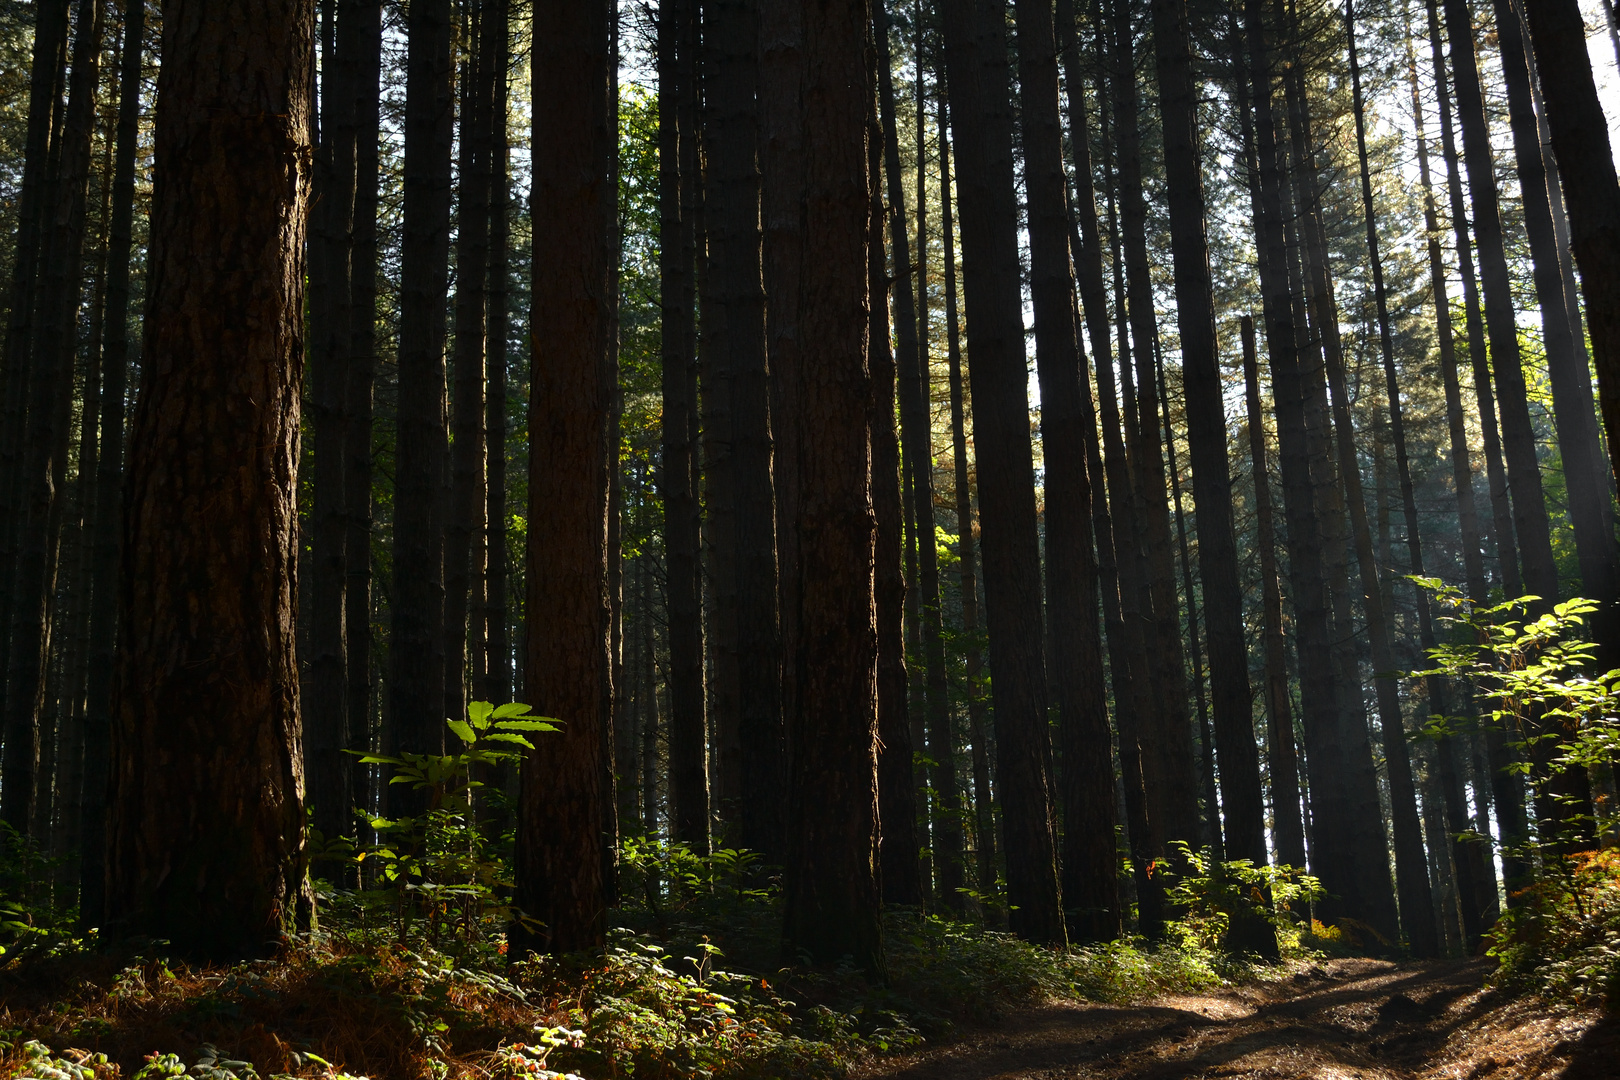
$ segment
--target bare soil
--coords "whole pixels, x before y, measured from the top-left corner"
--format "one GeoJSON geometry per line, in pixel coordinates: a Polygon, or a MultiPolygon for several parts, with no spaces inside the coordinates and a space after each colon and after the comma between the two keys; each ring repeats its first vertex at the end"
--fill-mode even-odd
{"type": "Polygon", "coordinates": [[[1057,1003],[1028,1009],[987,1030],[952,1044],[872,1067],[861,1080],[1128,1080],[1175,1080],[1179,1078],[1273,1078],[1281,1080],[1594,1080],[1620,1077],[1620,1019],[1594,1010],[1571,1010],[1533,999],[1516,999],[1484,989],[1487,961],[1404,963],[1358,959],[1330,961],[1280,980],[1194,996],[1165,996],[1139,1006],[1057,1003]]]}

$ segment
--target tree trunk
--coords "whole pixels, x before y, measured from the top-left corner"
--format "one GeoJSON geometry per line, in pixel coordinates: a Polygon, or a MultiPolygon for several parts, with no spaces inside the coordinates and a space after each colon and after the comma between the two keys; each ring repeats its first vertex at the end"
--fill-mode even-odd
{"type": "Polygon", "coordinates": [[[609,386],[606,377],[611,240],[603,203],[616,197],[596,178],[615,141],[611,97],[612,57],[606,4],[547,0],[534,6],[532,72],[534,130],[532,359],[525,663],[525,699],[566,726],[560,733],[538,734],[522,765],[516,848],[516,904],[527,917],[540,921],[540,933],[514,927],[519,947],[554,954],[599,947],[604,939],[606,883],[602,877],[605,684],[610,676],[607,556],[609,386]]]}
{"type": "Polygon", "coordinates": [[[487,483],[485,447],[489,245],[491,192],[491,150],[488,123],[493,88],[489,84],[491,58],[486,54],[481,7],[470,3],[463,8],[464,59],[461,70],[457,224],[453,370],[454,374],[450,498],[445,530],[445,641],[444,716],[459,719],[466,715],[469,659],[468,645],[473,615],[482,600],[487,483]]]}
{"type": "MultiPolygon", "coordinates": [[[[920,336],[916,296],[925,294],[920,278],[913,293],[913,266],[900,161],[889,38],[888,0],[874,0],[877,74],[888,199],[888,222],[896,282],[891,294],[894,310],[901,431],[913,502],[918,571],[915,581],[923,662],[922,697],[933,802],[931,807],[933,863],[940,902],[949,911],[963,910],[963,842],[950,722],[941,616],[930,412],[927,397],[928,361],[925,339],[920,336]]],[[[919,231],[918,260],[926,246],[926,237],[919,231]]]]}
{"type": "Polygon", "coordinates": [[[1546,114],[1572,231],[1571,244],[1580,273],[1605,429],[1608,434],[1612,470],[1620,452],[1620,188],[1612,158],[1607,121],[1597,93],[1586,49],[1585,24],[1576,0],[1545,0],[1525,6],[1546,114]]]}
{"type": "Polygon", "coordinates": [[[303,317],[303,257],[313,96],[313,4],[274,1],[238,7],[229,23],[208,17],[206,5],[180,0],[166,7],[155,121],[155,174],[141,392],[131,435],[119,611],[122,644],[116,660],[105,927],[169,940],[180,954],[219,962],[271,955],[309,914],[294,621],[297,464],[303,317]]]}
{"type": "Polygon", "coordinates": [[[945,309],[954,481],[954,496],[958,536],[958,563],[964,649],[965,696],[969,721],[977,881],[978,892],[985,897],[994,893],[998,877],[997,840],[990,777],[989,721],[983,689],[984,677],[980,639],[977,560],[971,485],[966,445],[966,423],[958,306],[957,273],[949,148],[949,129],[942,79],[938,122],[942,248],[945,278],[945,309]]]}
{"type": "MultiPolygon", "coordinates": [[[[1253,717],[1227,454],[1226,425],[1209,264],[1195,87],[1185,0],[1155,0],[1153,11],[1161,113],[1164,121],[1165,154],[1186,413],[1199,538],[1199,560],[1208,625],[1214,725],[1219,755],[1226,856],[1264,866],[1267,860],[1263,799],[1253,717]]],[[[1235,948],[1275,955],[1275,935],[1266,923],[1233,928],[1235,948]]]]}
{"type": "Polygon", "coordinates": [[[110,700],[117,622],[117,602],[124,457],[125,406],[129,352],[130,257],[132,241],[136,146],[138,142],[145,14],[144,0],[128,0],[124,13],[124,38],[121,48],[120,94],[109,235],[105,349],[102,356],[103,382],[99,422],[101,431],[93,531],[93,565],[91,578],[90,663],[86,689],[84,770],[79,865],[81,927],[100,926],[105,916],[107,791],[109,770],[110,700]]]}
{"type": "Polygon", "coordinates": [[[876,624],[876,702],[878,735],[879,861],[881,896],[885,905],[921,908],[926,904],[928,876],[922,860],[917,796],[927,791],[916,778],[916,748],[908,704],[908,670],[904,634],[906,583],[903,573],[903,521],[900,444],[895,425],[896,363],[891,351],[886,293],[888,280],[883,233],[886,219],[882,204],[882,129],[876,125],[868,138],[872,231],[866,252],[872,304],[867,344],[872,386],[869,423],[872,461],[872,498],[875,524],[874,609],[876,624]]]}
{"type": "Polygon", "coordinates": [[[663,423],[659,481],[665,514],[664,537],[667,572],[670,666],[669,765],[671,840],[685,843],[700,854],[708,851],[709,797],[705,740],[703,642],[699,556],[699,508],[694,488],[696,385],[693,189],[695,185],[695,5],[693,0],[667,0],[660,8],[659,38],[660,134],[660,239],[663,423]]]}
{"type": "Polygon", "coordinates": [[[1566,293],[1552,197],[1559,183],[1556,168],[1550,170],[1535,110],[1532,65],[1516,4],[1509,0],[1494,3],[1526,230],[1531,249],[1536,296],[1541,310],[1547,369],[1553,397],[1553,409],[1584,596],[1600,603],[1590,631],[1604,652],[1599,667],[1605,671],[1620,664],[1620,581],[1617,576],[1611,473],[1601,447],[1592,391],[1590,358],[1587,353],[1578,304],[1572,306],[1566,293]]]}
{"type": "MultiPolygon", "coordinates": [[[[1558,578],[1518,343],[1518,334],[1485,110],[1475,55],[1471,17],[1465,0],[1445,0],[1445,15],[1464,151],[1484,295],[1494,383],[1501,412],[1503,446],[1511,488],[1515,533],[1523,562],[1525,588],[1540,599],[1530,608],[1535,615],[1550,610],[1559,598],[1558,578]]],[[[1554,770],[1554,742],[1542,739],[1533,745],[1531,755],[1539,780],[1534,799],[1544,841],[1569,851],[1591,845],[1591,797],[1585,769],[1554,770]]],[[[1556,734],[1559,724],[1536,717],[1530,721],[1534,734],[1556,734]]]]}
{"type": "Polygon", "coordinates": [[[1154,861],[1167,857],[1171,841],[1198,842],[1197,785],[1191,723],[1185,694],[1186,678],[1175,589],[1174,559],[1170,539],[1166,477],[1160,440],[1154,358],[1157,328],[1146,239],[1147,218],[1131,15],[1123,0],[1111,0],[1112,67],[1111,75],[1120,205],[1120,238],[1124,254],[1128,313],[1134,361],[1134,381],[1126,380],[1126,397],[1134,399],[1126,433],[1135,446],[1131,459],[1142,545],[1141,566],[1144,614],[1151,612],[1143,638],[1161,672],[1157,705],[1143,727],[1143,773],[1153,830],[1150,846],[1154,861]]]}
{"type": "MultiPolygon", "coordinates": [[[[368,752],[377,746],[373,724],[372,619],[373,436],[374,390],[377,362],[377,295],[378,255],[380,80],[382,33],[381,3],[372,0],[355,4],[344,28],[352,32],[356,178],[350,280],[351,321],[345,408],[345,531],[347,686],[347,721],[351,748],[368,752]]],[[[373,808],[369,766],[353,762],[352,786],[357,804],[369,810],[373,808]]]]}
{"type": "Polygon", "coordinates": [[[1048,625],[1052,654],[1051,673],[1062,753],[1061,794],[1064,812],[1065,855],[1081,864],[1066,868],[1065,879],[1081,891],[1063,897],[1078,937],[1090,941],[1111,936],[1107,925],[1118,909],[1116,857],[1113,842],[1113,771],[1098,619],[1098,586],[1091,517],[1091,479],[1087,474],[1080,375],[1083,370],[1069,242],[1069,211],[1063,162],[1055,31],[1050,7],[1041,0],[1021,0],[1015,7],[1024,171],[1031,252],[1031,290],[1034,303],[1036,358],[1041,395],[1041,428],[1045,474],[1045,541],[1048,625]]]}
{"type": "Polygon", "coordinates": [[[868,245],[880,225],[868,211],[877,177],[869,171],[866,140],[872,137],[868,106],[875,89],[867,58],[867,4],[862,0],[809,0],[801,6],[804,37],[805,234],[799,311],[804,347],[797,380],[800,514],[797,521],[800,589],[796,698],[790,707],[792,756],[784,898],[784,943],[788,954],[826,963],[848,957],[875,978],[883,977],[879,892],[874,870],[877,840],[875,675],[877,662],[871,569],[874,556],[869,423],[872,387],[866,355],[873,298],[869,291],[868,245]]]}
{"type": "Polygon", "coordinates": [[[481,618],[484,640],[483,678],[477,692],[481,699],[497,704],[510,700],[514,692],[508,623],[507,470],[507,420],[509,234],[508,72],[510,35],[507,0],[486,0],[480,49],[488,56],[486,77],[491,83],[488,123],[490,146],[490,229],[487,274],[487,296],[485,422],[487,485],[485,510],[486,580],[481,618]]]}
{"type": "Polygon", "coordinates": [[[351,248],[357,173],[355,63],[347,42],[353,3],[323,0],[320,13],[321,82],[319,140],[314,161],[310,233],[310,410],[314,440],[314,476],[310,534],[310,607],[306,616],[307,644],[304,721],[308,795],[315,827],[329,839],[349,832],[352,768],[346,750],[352,745],[347,717],[346,568],[347,542],[346,469],[347,380],[352,333],[351,290],[351,248]]]}
{"type": "Polygon", "coordinates": [[[1255,496],[1256,545],[1260,567],[1263,615],[1262,643],[1264,652],[1265,698],[1274,844],[1279,865],[1303,868],[1307,865],[1292,707],[1287,670],[1286,641],[1282,627],[1281,598],[1275,549],[1274,513],[1267,460],[1265,431],[1260,399],[1254,320],[1244,315],[1241,324],[1248,426],[1255,496]]]}
{"type": "MultiPolygon", "coordinates": [[[[404,197],[398,364],[399,374],[394,506],[393,579],[389,644],[389,746],[405,752],[435,753],[444,745],[444,529],[442,492],[447,468],[445,344],[451,198],[451,151],[454,109],[451,50],[452,25],[450,0],[418,0],[409,8],[405,134],[404,197]]],[[[389,786],[391,812],[402,813],[419,803],[403,786],[389,786]]]]}
{"type": "Polygon", "coordinates": [[[798,0],[759,0],[759,83],[761,195],[767,355],[773,452],[771,474],[775,505],[776,585],[779,648],[775,661],[780,667],[779,702],[791,702],[794,692],[798,591],[796,540],[798,451],[794,396],[801,343],[799,320],[799,274],[803,256],[800,215],[803,192],[804,157],[801,102],[803,27],[798,0]]]}
{"type": "Polygon", "coordinates": [[[1012,154],[1012,123],[1004,26],[967,0],[948,0],[943,9],[947,67],[959,155],[960,208],[973,358],[970,374],[984,531],[985,579],[997,747],[996,768],[1003,812],[1011,928],[1034,943],[1061,943],[1065,938],[1054,847],[1052,801],[1047,779],[1050,749],[1042,640],[1040,570],[1026,386],[1012,154]]]}
{"type": "MultiPolygon", "coordinates": [[[[36,329],[34,319],[49,208],[57,194],[51,162],[55,134],[62,118],[59,85],[66,61],[69,3],[65,0],[46,0],[36,5],[30,84],[29,111],[25,137],[22,182],[17,205],[17,233],[8,300],[9,315],[3,352],[0,356],[0,717],[5,714],[19,547],[23,540],[24,488],[23,452],[28,414],[29,365],[36,329]]],[[[25,731],[16,740],[3,729],[9,762],[14,740],[19,751],[24,751],[25,731]]],[[[11,823],[15,815],[13,796],[7,795],[0,817],[11,823]]],[[[16,788],[8,780],[6,787],[21,796],[26,785],[19,772],[16,788]]]]}

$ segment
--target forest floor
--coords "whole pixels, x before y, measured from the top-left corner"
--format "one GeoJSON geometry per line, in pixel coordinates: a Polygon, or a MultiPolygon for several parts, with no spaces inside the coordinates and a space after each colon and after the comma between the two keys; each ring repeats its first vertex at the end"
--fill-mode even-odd
{"type": "Polygon", "coordinates": [[[1058,1002],[1019,1011],[994,1027],[901,1059],[888,1058],[858,1073],[860,1080],[1174,1080],[1181,1078],[1273,1078],[1291,1080],[1531,1080],[1556,1077],[1577,1080],[1620,1077],[1620,1017],[1595,1010],[1563,1010],[1533,998],[1514,997],[1483,987],[1491,965],[1483,960],[1426,963],[1343,959],[1324,961],[1280,982],[1253,983],[1195,995],[1165,995],[1131,1006],[1058,1002]]]}

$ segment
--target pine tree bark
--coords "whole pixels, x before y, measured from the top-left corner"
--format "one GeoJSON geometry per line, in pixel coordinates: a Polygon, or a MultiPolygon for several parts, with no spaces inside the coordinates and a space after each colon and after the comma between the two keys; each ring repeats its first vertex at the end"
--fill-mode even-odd
{"type": "MultiPolygon", "coordinates": [[[[351,749],[369,751],[375,746],[373,716],[372,629],[373,424],[377,350],[377,313],[380,87],[382,32],[381,4],[375,0],[355,4],[347,23],[352,39],[356,174],[351,255],[349,356],[345,392],[345,633],[347,653],[347,720],[351,749]]],[[[351,782],[357,804],[371,808],[370,767],[355,761],[351,782]]]]}
{"type": "Polygon", "coordinates": [[[15,479],[18,541],[9,628],[10,639],[3,718],[5,744],[0,795],[0,820],[41,840],[36,801],[49,775],[41,775],[41,715],[44,710],[56,612],[56,581],[71,414],[88,183],[102,35],[102,4],[80,3],[74,31],[72,72],[68,80],[68,100],[53,150],[52,191],[42,199],[38,241],[44,249],[31,299],[35,307],[26,375],[26,423],[21,434],[20,472],[15,479]]]}
{"type": "MultiPolygon", "coordinates": [[[[920,335],[916,297],[925,293],[920,277],[914,287],[914,263],[909,234],[900,158],[889,34],[888,0],[875,0],[873,7],[879,101],[888,199],[888,229],[896,282],[890,293],[894,314],[901,434],[912,500],[917,558],[915,590],[922,661],[922,706],[925,725],[931,805],[933,866],[940,904],[951,912],[963,910],[964,863],[960,808],[950,724],[941,610],[930,415],[927,397],[928,360],[925,341],[920,335]]],[[[927,239],[919,232],[917,259],[921,260],[927,239]]]]}
{"type": "Polygon", "coordinates": [[[1605,653],[1600,665],[1605,671],[1620,662],[1620,582],[1610,486],[1611,474],[1600,444],[1590,370],[1578,304],[1572,307],[1566,294],[1552,195],[1559,184],[1555,165],[1549,170],[1534,101],[1532,63],[1516,3],[1499,0],[1494,4],[1525,227],[1531,250],[1536,297],[1541,311],[1547,369],[1553,397],[1553,410],[1581,574],[1582,595],[1600,603],[1591,632],[1605,653]]]}
{"type": "MultiPolygon", "coordinates": [[[[1153,13],[1178,316],[1181,341],[1185,406],[1199,541],[1199,560],[1209,638],[1212,703],[1220,769],[1226,857],[1264,865],[1267,860],[1263,797],[1253,722],[1230,478],[1227,462],[1226,422],[1210,276],[1195,86],[1185,0],[1154,0],[1153,13]]],[[[1233,927],[1233,946],[1274,956],[1277,942],[1268,924],[1233,927]]]]}
{"type": "MultiPolygon", "coordinates": [[[[23,452],[28,414],[28,376],[35,332],[35,299],[40,281],[47,211],[56,192],[49,166],[55,133],[61,118],[59,83],[66,60],[69,6],[67,0],[46,0],[36,5],[30,81],[29,111],[24,144],[23,174],[17,204],[17,234],[8,299],[8,319],[4,348],[0,358],[0,717],[5,713],[19,551],[23,536],[23,452]]],[[[12,823],[16,811],[0,808],[0,818],[12,823]]],[[[17,786],[5,785],[20,794],[25,787],[19,776],[17,786]]],[[[14,743],[10,732],[2,729],[8,749],[14,743]]],[[[25,733],[18,733],[17,748],[22,751],[25,733]]]]}
{"type": "Polygon", "coordinates": [[[513,932],[520,949],[558,953],[600,947],[605,935],[605,897],[601,845],[604,828],[604,685],[610,676],[607,556],[609,387],[606,378],[611,239],[603,201],[616,199],[599,178],[616,138],[611,106],[612,53],[606,4],[546,0],[533,8],[532,80],[534,128],[532,367],[524,694],[538,712],[563,721],[563,732],[538,735],[521,766],[516,849],[516,904],[543,928],[538,934],[518,926],[513,932]]]}
{"type": "Polygon", "coordinates": [[[867,52],[868,5],[862,0],[805,0],[801,8],[804,39],[805,238],[799,312],[804,345],[797,381],[799,463],[798,549],[800,586],[796,698],[791,708],[790,824],[784,880],[784,941],[789,957],[804,953],[820,963],[848,957],[874,977],[883,976],[879,891],[874,871],[877,849],[875,674],[877,654],[873,615],[874,540],[870,416],[872,388],[867,352],[872,304],[867,253],[879,224],[868,211],[877,178],[868,168],[869,103],[875,90],[867,52]]]}
{"type": "Polygon", "coordinates": [[[110,699],[117,627],[117,601],[124,460],[125,404],[129,355],[130,258],[132,243],[136,148],[138,143],[145,15],[145,0],[128,0],[124,13],[124,37],[121,47],[120,90],[109,231],[105,342],[100,417],[100,445],[93,530],[93,564],[91,578],[90,661],[85,703],[85,743],[79,862],[81,927],[102,926],[106,884],[106,825],[110,727],[110,699]]]}
{"type": "Polygon", "coordinates": [[[964,657],[965,696],[969,723],[977,887],[982,896],[991,894],[998,880],[997,839],[990,776],[989,720],[983,688],[984,676],[980,639],[977,555],[970,471],[966,446],[966,408],[962,367],[948,118],[942,78],[938,122],[942,247],[945,281],[945,312],[947,343],[947,371],[951,415],[954,497],[958,536],[958,563],[964,657]]]}
{"type": "MultiPolygon", "coordinates": [[[[444,745],[444,688],[445,684],[443,491],[447,469],[445,343],[446,339],[453,118],[452,20],[450,0],[419,0],[409,8],[405,132],[404,197],[398,364],[399,373],[394,508],[393,579],[390,612],[387,745],[407,752],[434,753],[444,745]]],[[[398,785],[388,788],[394,813],[403,812],[417,801],[398,785]]]]}
{"type": "Polygon", "coordinates": [[[348,729],[346,588],[347,584],[347,380],[352,343],[351,264],[357,168],[355,63],[349,41],[353,2],[324,0],[320,13],[321,62],[320,137],[314,160],[310,230],[310,410],[314,440],[314,476],[310,534],[310,608],[306,617],[307,636],[304,723],[308,795],[315,827],[329,838],[349,832],[352,770],[347,750],[353,743],[348,729]]]}
{"type": "Polygon", "coordinates": [[[1608,436],[1612,470],[1620,450],[1620,186],[1613,164],[1606,117],[1599,100],[1586,50],[1585,24],[1576,0],[1550,0],[1525,5],[1546,114],[1571,227],[1571,245],[1580,274],[1604,423],[1608,436]]]}
{"type": "MultiPolygon", "coordinates": [[[[1504,454],[1511,488],[1514,530],[1523,564],[1525,588],[1540,599],[1530,609],[1537,614],[1551,609],[1559,597],[1558,577],[1520,354],[1487,119],[1475,54],[1472,23],[1466,0],[1445,0],[1445,16],[1474,222],[1474,233],[1479,252],[1492,371],[1500,411],[1504,454]]],[[[1542,782],[1537,785],[1534,800],[1542,830],[1553,834],[1554,843],[1570,851],[1589,845],[1591,796],[1584,769],[1555,770],[1552,765],[1553,741],[1541,739],[1533,745],[1531,757],[1542,782]]],[[[1530,723],[1536,734],[1554,734],[1558,724],[1536,717],[1530,723]]]]}
{"type": "Polygon", "coordinates": [[[490,211],[492,178],[489,124],[492,91],[481,4],[465,4],[462,20],[466,56],[461,72],[454,332],[453,433],[449,509],[445,529],[445,643],[444,716],[458,719],[465,716],[470,662],[469,639],[475,637],[473,621],[483,596],[484,538],[486,531],[487,481],[485,445],[490,211]]]}
{"type": "Polygon", "coordinates": [[[1017,210],[1012,165],[1012,122],[1004,26],[968,0],[948,0],[943,9],[947,72],[953,98],[952,122],[959,151],[960,212],[973,362],[970,372],[985,557],[984,565],[997,749],[996,768],[1003,815],[1011,929],[1038,944],[1063,942],[1065,931],[1058,888],[1051,794],[1047,780],[1050,751],[1042,635],[1040,568],[1028,416],[1017,244],[1017,210]]]}
{"type": "Polygon", "coordinates": [[[667,0],[660,8],[659,38],[660,134],[660,240],[663,420],[659,483],[665,514],[663,539],[667,559],[670,663],[669,766],[671,838],[706,854],[709,834],[709,783],[705,745],[705,701],[699,546],[699,510],[694,484],[697,450],[694,443],[697,379],[694,264],[696,239],[693,204],[696,131],[695,8],[694,0],[667,0]]]}
{"type": "MultiPolygon", "coordinates": [[[[728,520],[711,519],[712,531],[730,530],[731,586],[716,599],[729,607],[735,633],[728,650],[734,657],[735,716],[719,713],[723,761],[730,746],[732,762],[724,767],[722,798],[734,800],[726,812],[736,826],[734,842],[776,858],[782,851],[783,748],[780,703],[780,665],[774,505],[771,484],[771,438],[760,218],[761,182],[758,160],[758,0],[708,0],[703,4],[708,293],[703,305],[704,331],[715,368],[728,384],[720,390],[729,397],[728,447],[732,511],[728,520]]],[[[716,542],[715,558],[725,557],[725,547],[716,542]]]]}
{"type": "Polygon", "coordinates": [[[1257,550],[1261,576],[1265,686],[1264,693],[1267,719],[1268,769],[1272,799],[1272,827],[1278,865],[1300,868],[1307,866],[1291,695],[1289,685],[1276,552],[1274,516],[1264,424],[1259,391],[1257,354],[1254,319],[1246,314],[1240,324],[1245,374],[1247,415],[1255,504],[1257,550]]]}
{"type": "Polygon", "coordinates": [[[1089,941],[1109,936],[1108,922],[1118,908],[1116,863],[1112,833],[1114,782],[1098,617],[1098,580],[1091,519],[1091,482],[1086,465],[1083,400],[1080,385],[1083,359],[1069,241],[1070,220],[1063,160],[1055,30],[1050,6],[1042,0],[1021,0],[1015,5],[1024,171],[1031,252],[1031,291],[1034,304],[1036,359],[1041,395],[1041,432],[1045,470],[1044,508],[1048,631],[1052,654],[1050,670],[1062,754],[1060,791],[1066,836],[1065,855],[1081,864],[1065,870],[1065,880],[1082,891],[1065,897],[1064,904],[1079,937],[1089,941]]]}
{"type": "Polygon", "coordinates": [[[299,394],[303,347],[303,252],[313,100],[313,5],[304,0],[277,0],[238,7],[232,21],[213,19],[211,5],[180,0],[166,7],[154,127],[156,156],[141,392],[130,441],[113,712],[105,927],[167,939],[181,955],[223,961],[269,955],[309,913],[294,625],[299,394]]]}

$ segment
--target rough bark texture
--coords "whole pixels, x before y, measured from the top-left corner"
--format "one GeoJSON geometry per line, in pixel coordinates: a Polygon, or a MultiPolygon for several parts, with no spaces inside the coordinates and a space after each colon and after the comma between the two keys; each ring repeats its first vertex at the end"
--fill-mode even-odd
{"type": "Polygon", "coordinates": [[[1042,636],[1041,585],[1026,388],[1012,156],[1012,123],[1004,25],[967,0],[947,0],[943,7],[947,69],[953,103],[953,128],[959,151],[959,201],[973,362],[970,371],[983,531],[984,566],[997,748],[996,769],[1002,808],[1011,927],[1030,941],[1053,944],[1066,938],[1057,881],[1052,805],[1046,764],[1050,759],[1042,636]]]}
{"type": "Polygon", "coordinates": [[[797,526],[800,588],[796,698],[790,709],[792,739],[788,857],[784,882],[784,937],[787,953],[829,963],[845,956],[877,978],[883,973],[876,858],[877,851],[875,666],[872,578],[875,533],[871,497],[872,463],[868,422],[872,383],[866,355],[871,304],[867,259],[871,230],[868,108],[873,88],[866,47],[866,0],[804,0],[801,8],[804,31],[805,245],[800,281],[804,350],[797,380],[800,502],[797,526]]]}
{"type": "Polygon", "coordinates": [[[697,371],[695,340],[695,230],[692,211],[695,161],[695,6],[692,0],[667,0],[659,8],[660,140],[660,203],[663,421],[659,481],[665,516],[664,543],[667,563],[670,669],[669,757],[671,838],[706,853],[708,846],[709,791],[705,737],[705,714],[698,505],[694,484],[697,371]]]}
{"type": "Polygon", "coordinates": [[[520,947],[559,953],[600,946],[604,937],[606,900],[601,851],[604,828],[604,685],[608,678],[607,516],[608,510],[607,435],[610,401],[605,377],[611,244],[602,203],[616,198],[599,169],[615,139],[609,103],[612,61],[606,4],[548,0],[534,5],[533,101],[534,131],[532,364],[526,618],[525,701],[566,725],[561,733],[539,735],[522,765],[516,852],[516,904],[540,929],[517,928],[520,947]]]}
{"type": "Polygon", "coordinates": [[[121,639],[114,684],[106,926],[167,939],[180,953],[219,961],[271,955],[308,907],[303,851],[304,818],[294,625],[299,394],[302,359],[303,252],[312,102],[313,6],[305,0],[276,0],[237,7],[233,20],[218,20],[210,4],[176,0],[164,10],[163,57],[155,114],[156,164],[141,391],[130,444],[119,617],[121,639]]]}

